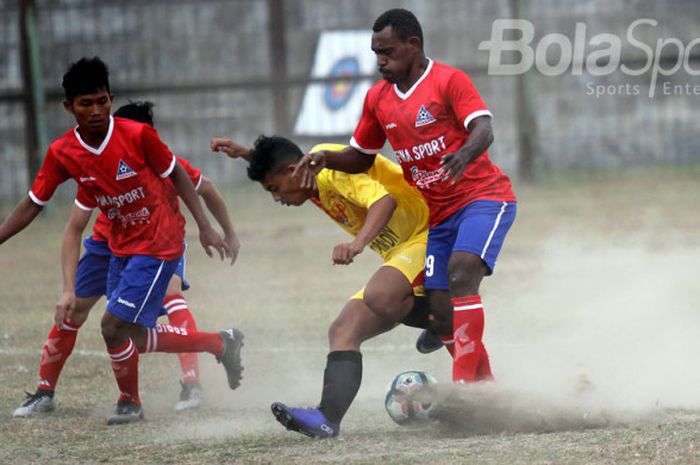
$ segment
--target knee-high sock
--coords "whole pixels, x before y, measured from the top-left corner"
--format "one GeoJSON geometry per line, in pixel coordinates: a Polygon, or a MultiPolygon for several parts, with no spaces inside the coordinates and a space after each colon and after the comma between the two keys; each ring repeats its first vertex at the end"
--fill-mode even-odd
{"type": "Polygon", "coordinates": [[[138,352],[132,340],[128,339],[125,343],[118,347],[107,349],[110,357],[111,363],[120,392],[119,402],[124,401],[130,401],[140,405],[138,382],[138,352]]]}
{"type": "Polygon", "coordinates": [[[360,387],[362,376],[362,354],[358,351],[333,351],[328,354],[324,376],[322,396],[319,408],[331,423],[339,424],[353,401],[360,387]]]}
{"type": "Polygon", "coordinates": [[[453,381],[473,382],[490,375],[490,369],[487,353],[482,341],[484,326],[484,317],[483,306],[480,295],[474,296],[465,296],[453,298],[452,302],[454,307],[453,326],[454,332],[453,336],[454,342],[453,381]],[[485,373],[478,374],[480,362],[485,373]]]}
{"type": "Polygon", "coordinates": [[[39,372],[40,380],[36,390],[50,391],[54,391],[65,362],[71,354],[75,346],[78,330],[80,326],[64,320],[60,331],[54,324],[43,346],[41,362],[39,372]]]}
{"type": "MultiPolygon", "coordinates": [[[[168,316],[170,325],[176,327],[197,331],[196,321],[188,308],[186,301],[182,295],[172,295],[165,298],[163,304],[168,316]]],[[[178,356],[184,382],[199,382],[199,370],[198,355],[195,353],[179,353],[178,356]]]]}
{"type": "Polygon", "coordinates": [[[479,381],[484,380],[493,381],[494,377],[491,370],[489,356],[485,348],[482,343],[482,348],[483,348],[480,359],[477,369],[477,380],[479,381]]]}
{"type": "Polygon", "coordinates": [[[222,356],[224,349],[224,345],[221,336],[217,333],[194,331],[169,325],[158,324],[155,328],[147,329],[146,338],[146,346],[144,352],[190,353],[193,352],[208,352],[216,356],[222,356]]]}

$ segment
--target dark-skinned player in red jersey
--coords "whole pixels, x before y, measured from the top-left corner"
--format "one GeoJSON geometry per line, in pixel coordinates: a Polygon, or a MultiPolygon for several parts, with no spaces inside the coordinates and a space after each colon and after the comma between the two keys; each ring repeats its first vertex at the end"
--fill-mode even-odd
{"type": "Polygon", "coordinates": [[[425,269],[425,286],[433,313],[433,327],[453,356],[453,382],[464,383],[493,379],[488,354],[482,340],[484,328],[484,311],[479,289],[483,277],[492,274],[497,257],[516,214],[516,199],[509,179],[489,158],[487,151],[494,139],[491,122],[492,115],[465,72],[427,58],[424,52],[422,29],[414,14],[404,9],[393,9],[381,14],[373,24],[372,45],[383,80],[375,84],[367,93],[361,118],[348,147],[339,152],[323,151],[305,155],[294,172],[302,177],[303,185],[311,185],[316,174],[324,168],[353,173],[366,171],[374,163],[375,155],[388,140],[408,182],[418,188],[428,203],[430,214],[425,269]]]}
{"type": "Polygon", "coordinates": [[[71,65],[62,80],[65,96],[64,107],[75,119],[77,125],[51,144],[30,191],[0,226],[0,244],[21,231],[33,221],[61,183],[73,178],[79,187],[74,204],[84,211],[79,230],[62,246],[63,294],[56,305],[56,322],[60,324],[76,303],[75,285],[81,236],[89,220],[91,209],[99,208],[111,222],[108,247],[112,253],[107,279],[108,305],[101,322],[101,330],[120,392],[115,413],[108,417],[108,425],[142,420],[143,416],[138,383],[138,354],[147,350],[148,341],[157,336],[157,351],[178,353],[189,352],[209,352],[216,356],[226,370],[229,386],[233,389],[238,387],[241,377],[240,353],[243,334],[232,328],[216,333],[155,326],[167,287],[184,251],[184,218],[179,210],[178,194],[190,211],[198,225],[200,242],[210,257],[212,247],[223,257],[231,255],[229,247],[212,227],[204,212],[188,175],[159,137],[155,129],[146,124],[111,116],[112,101],[107,66],[97,57],[90,59],[84,58],[71,65]]]}

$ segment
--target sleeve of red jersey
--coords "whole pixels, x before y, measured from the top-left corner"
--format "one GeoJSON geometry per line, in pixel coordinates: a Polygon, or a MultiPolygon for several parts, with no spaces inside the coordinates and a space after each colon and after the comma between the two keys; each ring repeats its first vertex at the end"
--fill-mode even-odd
{"type": "Polygon", "coordinates": [[[41,167],[35,178],[31,188],[28,193],[31,200],[38,205],[42,206],[46,205],[53,195],[58,186],[70,178],[69,174],[57,159],[53,149],[49,147],[41,167]]]}
{"type": "Polygon", "coordinates": [[[82,210],[87,211],[91,211],[97,206],[95,200],[88,195],[80,186],[78,188],[74,202],[76,206],[82,210]]]}
{"type": "Polygon", "coordinates": [[[182,165],[191,181],[196,191],[198,191],[200,187],[204,177],[201,171],[197,168],[192,165],[185,159],[180,157],[176,157],[177,161],[182,165]]]}
{"type": "Polygon", "coordinates": [[[449,80],[447,86],[448,100],[458,120],[462,121],[465,128],[467,128],[470,122],[476,118],[482,116],[492,116],[491,112],[481,98],[478,92],[474,86],[470,77],[462,71],[456,70],[449,80]]]}
{"type": "Polygon", "coordinates": [[[374,100],[371,95],[371,91],[366,95],[360,120],[350,141],[350,145],[359,151],[370,155],[378,153],[383,147],[386,140],[386,136],[380,123],[377,119],[374,112],[373,105],[374,100]]]}
{"type": "Polygon", "coordinates": [[[143,155],[146,162],[161,178],[167,178],[172,172],[176,164],[176,159],[168,147],[159,137],[155,129],[147,125],[143,125],[142,132],[142,140],[144,152],[143,155]]]}

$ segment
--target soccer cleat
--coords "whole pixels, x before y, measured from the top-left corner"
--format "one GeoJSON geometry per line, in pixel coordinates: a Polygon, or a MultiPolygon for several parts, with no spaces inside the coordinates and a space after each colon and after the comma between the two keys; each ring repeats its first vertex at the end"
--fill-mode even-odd
{"type": "Polygon", "coordinates": [[[223,365],[226,371],[229,387],[235,389],[240,386],[243,368],[240,354],[243,344],[244,334],[239,330],[234,328],[230,328],[219,333],[224,343],[224,353],[219,357],[217,357],[217,361],[223,365]]]}
{"type": "Polygon", "coordinates": [[[130,401],[119,401],[114,413],[107,418],[107,425],[124,424],[143,420],[144,414],[142,406],[130,401]]]}
{"type": "Polygon", "coordinates": [[[180,382],[182,388],[179,401],[176,403],[175,410],[180,411],[197,408],[202,404],[202,390],[200,384],[197,382],[180,382]]]}
{"type": "Polygon", "coordinates": [[[307,436],[318,439],[323,439],[336,437],[339,433],[339,425],[336,425],[327,420],[324,414],[317,408],[299,408],[289,407],[280,402],[276,402],[271,405],[272,412],[276,419],[280,423],[288,430],[298,432],[307,436]]]}
{"type": "Polygon", "coordinates": [[[416,342],[416,348],[420,353],[424,354],[428,354],[440,349],[444,346],[438,335],[430,329],[424,329],[419,336],[416,342]]]}
{"type": "Polygon", "coordinates": [[[13,412],[13,417],[27,417],[39,412],[39,413],[50,412],[55,409],[55,404],[53,400],[53,392],[49,391],[38,390],[33,394],[25,392],[27,398],[25,402],[13,412]]]}

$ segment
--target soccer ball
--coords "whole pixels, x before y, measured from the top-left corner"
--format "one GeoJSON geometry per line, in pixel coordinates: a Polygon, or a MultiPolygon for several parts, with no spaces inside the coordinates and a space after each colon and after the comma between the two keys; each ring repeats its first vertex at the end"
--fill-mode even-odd
{"type": "Polygon", "coordinates": [[[400,425],[415,423],[427,420],[430,411],[436,403],[437,387],[437,380],[431,375],[425,372],[417,370],[411,370],[400,373],[393,379],[388,388],[385,399],[385,407],[390,417],[400,425]]]}

